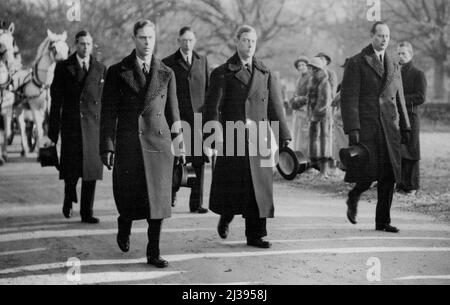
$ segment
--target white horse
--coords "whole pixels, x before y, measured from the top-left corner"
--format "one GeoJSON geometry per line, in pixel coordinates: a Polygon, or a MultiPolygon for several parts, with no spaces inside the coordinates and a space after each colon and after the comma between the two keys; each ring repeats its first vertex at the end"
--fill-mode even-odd
{"type": "Polygon", "coordinates": [[[10,131],[10,125],[8,125],[9,120],[7,118],[12,111],[14,100],[14,95],[12,92],[12,81],[10,73],[15,65],[14,48],[14,40],[13,36],[14,28],[14,24],[13,23],[7,28],[0,28],[0,113],[2,124],[4,126],[0,126],[0,166],[7,160],[7,149],[6,151],[7,142],[6,138],[10,131]]]}
{"type": "Polygon", "coordinates": [[[56,34],[47,29],[47,37],[39,46],[36,57],[31,70],[21,70],[13,75],[13,82],[16,95],[15,110],[20,129],[23,149],[23,154],[26,158],[30,152],[30,147],[27,139],[25,119],[27,117],[34,121],[37,133],[35,147],[40,148],[44,143],[44,121],[50,110],[50,98],[49,89],[53,79],[56,63],[67,59],[69,54],[69,48],[66,42],[67,37],[67,33],[56,34]]]}

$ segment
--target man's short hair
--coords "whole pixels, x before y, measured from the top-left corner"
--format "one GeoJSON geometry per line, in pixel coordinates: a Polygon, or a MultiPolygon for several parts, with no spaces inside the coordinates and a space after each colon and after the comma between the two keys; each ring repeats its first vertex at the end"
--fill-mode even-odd
{"type": "Polygon", "coordinates": [[[389,26],[383,21],[378,21],[374,23],[371,29],[370,33],[374,35],[375,33],[376,35],[377,27],[380,25],[384,25],[389,26]]]}
{"type": "Polygon", "coordinates": [[[89,32],[85,30],[82,30],[77,33],[76,32],[75,39],[75,43],[78,43],[79,39],[83,37],[92,37],[92,36],[89,32]]]}
{"type": "Polygon", "coordinates": [[[413,47],[410,42],[406,41],[403,41],[399,43],[398,47],[403,47],[407,48],[407,49],[410,53],[412,55],[414,54],[413,49],[413,47]]]}
{"type": "Polygon", "coordinates": [[[238,40],[239,39],[240,39],[242,35],[242,34],[252,32],[256,33],[256,30],[252,27],[248,25],[244,25],[242,26],[238,29],[236,36],[238,40]]]}
{"type": "Polygon", "coordinates": [[[152,28],[155,30],[155,24],[149,20],[145,19],[140,19],[142,20],[138,20],[134,25],[133,30],[133,35],[136,36],[138,31],[143,28],[147,26],[151,27],[152,28]]]}
{"type": "Polygon", "coordinates": [[[190,32],[194,33],[195,36],[195,32],[192,29],[192,28],[188,26],[186,26],[182,27],[179,31],[179,36],[183,36],[186,32],[190,32]]]}

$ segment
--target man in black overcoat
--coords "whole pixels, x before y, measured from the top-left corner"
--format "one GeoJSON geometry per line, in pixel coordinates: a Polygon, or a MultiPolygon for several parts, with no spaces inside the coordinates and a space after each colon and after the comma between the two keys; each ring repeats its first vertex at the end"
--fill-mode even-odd
{"type": "Polygon", "coordinates": [[[76,36],[76,52],[66,60],[56,65],[53,81],[51,87],[51,103],[48,138],[52,141],[51,145],[55,145],[58,141],[59,135],[61,134],[60,177],[65,183],[65,195],[63,207],[63,213],[66,218],[70,218],[72,214],[72,203],[77,201],[76,187],[78,180],[82,178],[80,214],[83,222],[96,224],[100,221],[93,216],[93,207],[96,184],[96,180],[101,180],[103,176],[103,166],[99,153],[99,138],[101,99],[106,71],[106,67],[97,61],[92,55],[93,39],[87,31],[80,31],[76,36]]]}
{"type": "Polygon", "coordinates": [[[370,161],[360,166],[349,164],[344,181],[357,184],[349,193],[347,203],[348,208],[347,217],[351,223],[356,224],[357,207],[361,194],[369,189],[373,182],[377,180],[378,200],[376,211],[376,230],[397,233],[399,229],[391,225],[390,211],[392,203],[395,183],[401,183],[401,143],[408,143],[411,130],[405,103],[400,68],[393,60],[386,51],[390,38],[390,29],[384,22],[376,22],[371,31],[372,43],[355,56],[350,58],[344,72],[341,95],[341,109],[345,133],[349,135],[349,145],[363,144],[368,150],[370,161]]]}
{"type": "Polygon", "coordinates": [[[419,70],[414,64],[412,60],[414,55],[412,45],[408,42],[401,42],[398,47],[398,53],[400,60],[404,93],[407,110],[411,125],[411,138],[408,144],[402,145],[402,183],[397,185],[397,189],[406,193],[412,195],[419,189],[420,177],[420,167],[419,163],[421,158],[420,147],[420,129],[419,106],[425,103],[426,99],[427,83],[426,77],[423,71],[419,70]]]}
{"type": "Polygon", "coordinates": [[[281,145],[287,145],[291,138],[285,119],[278,83],[271,72],[258,58],[254,57],[257,39],[256,31],[251,26],[242,26],[238,31],[236,38],[236,46],[237,52],[224,64],[215,69],[211,75],[211,86],[207,95],[204,114],[205,134],[205,146],[209,146],[209,139],[218,133],[216,148],[219,152],[213,174],[210,198],[210,210],[220,215],[218,230],[220,237],[227,238],[229,230],[229,225],[235,215],[241,215],[245,218],[246,228],[247,245],[262,248],[268,248],[272,245],[262,237],[267,236],[266,219],[274,217],[273,178],[273,166],[268,164],[267,156],[261,148],[271,148],[271,136],[268,130],[270,126],[278,125],[274,132],[281,145]],[[209,135],[205,126],[211,122],[219,122],[223,129],[223,136],[220,132],[209,135]],[[232,130],[228,130],[227,125],[236,126],[232,130]],[[221,153],[221,147],[225,147],[225,151],[221,153]]]}
{"type": "Polygon", "coordinates": [[[172,70],[153,55],[156,37],[155,26],[150,20],[140,20],[134,25],[133,34],[135,49],[119,63],[113,65],[108,69],[102,101],[102,114],[100,140],[100,151],[103,162],[108,169],[113,169],[113,189],[115,202],[119,213],[117,241],[119,248],[124,252],[129,252],[132,221],[147,219],[148,225],[147,263],[160,268],[168,267],[168,262],[160,256],[160,236],[163,219],[171,217],[172,178],[174,159],[184,163],[185,158],[172,142],[172,138],[182,137],[176,91],[175,76],[172,70]]]}
{"type": "MultiPolygon", "coordinates": [[[[209,82],[209,70],[207,58],[198,54],[194,49],[196,42],[196,37],[194,31],[189,27],[183,27],[179,32],[178,42],[180,47],[176,52],[162,61],[173,70],[176,78],[178,103],[180,111],[181,120],[189,124],[190,134],[190,143],[185,142],[189,147],[188,151],[187,162],[192,164],[195,171],[196,179],[194,179],[189,202],[190,212],[203,214],[209,211],[203,207],[203,189],[205,165],[205,159],[202,148],[202,124],[194,124],[194,115],[201,121],[205,97],[209,82]]],[[[177,190],[173,189],[173,206],[175,203],[177,190]]],[[[184,130],[185,140],[188,138],[187,134],[188,130],[184,130]]]]}

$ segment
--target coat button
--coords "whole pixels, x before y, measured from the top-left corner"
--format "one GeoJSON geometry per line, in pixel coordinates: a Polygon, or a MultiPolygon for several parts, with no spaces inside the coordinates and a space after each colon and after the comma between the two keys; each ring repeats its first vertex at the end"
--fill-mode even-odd
{"type": "Polygon", "coordinates": [[[162,93],[161,98],[164,98],[166,96],[163,94],[162,93]]]}
{"type": "Polygon", "coordinates": [[[80,117],[83,118],[83,114],[81,113],[80,112],[80,117]]]}
{"type": "Polygon", "coordinates": [[[160,111],[157,115],[157,117],[161,117],[161,113],[160,111]]]}
{"type": "Polygon", "coordinates": [[[159,134],[162,135],[163,135],[163,131],[161,130],[159,130],[159,134]]]}
{"type": "Polygon", "coordinates": [[[143,135],[143,131],[141,130],[139,130],[139,135],[143,135]]]}

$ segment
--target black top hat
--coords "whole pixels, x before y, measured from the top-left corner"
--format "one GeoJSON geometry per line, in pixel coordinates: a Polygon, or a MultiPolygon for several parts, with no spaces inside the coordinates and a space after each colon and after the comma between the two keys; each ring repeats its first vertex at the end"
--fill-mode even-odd
{"type": "Polygon", "coordinates": [[[192,164],[178,164],[174,166],[173,177],[173,185],[172,185],[174,190],[177,191],[182,187],[187,187],[192,188],[193,186],[194,181],[196,177],[195,171],[192,165],[192,164]]]}
{"type": "Polygon", "coordinates": [[[288,147],[284,147],[279,149],[279,161],[277,165],[277,169],[282,177],[287,180],[291,180],[295,179],[297,175],[302,173],[306,171],[310,166],[310,160],[306,157],[299,151],[294,152],[293,150],[288,147]]]}
{"type": "Polygon", "coordinates": [[[55,167],[59,170],[59,163],[56,146],[47,146],[49,147],[40,148],[39,151],[39,160],[42,167],[55,167]]]}
{"type": "Polygon", "coordinates": [[[366,145],[359,143],[361,144],[354,145],[347,148],[341,149],[339,152],[340,159],[345,168],[349,168],[351,166],[357,168],[361,168],[365,166],[369,163],[370,159],[370,152],[366,145]]]}

